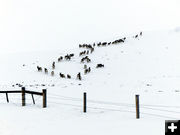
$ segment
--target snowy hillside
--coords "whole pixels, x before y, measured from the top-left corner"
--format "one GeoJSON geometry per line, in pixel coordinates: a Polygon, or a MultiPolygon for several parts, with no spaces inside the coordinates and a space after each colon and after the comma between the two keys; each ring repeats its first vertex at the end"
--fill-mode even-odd
{"type": "Polygon", "coordinates": [[[21,95],[17,94],[9,95],[10,104],[6,103],[5,93],[0,95],[0,105],[1,109],[0,122],[0,135],[21,135],[42,134],[47,135],[51,134],[76,135],[95,135],[124,134],[128,135],[133,134],[164,135],[164,120],[171,119],[178,119],[180,111],[180,100],[179,96],[180,88],[180,59],[179,55],[180,45],[180,33],[177,29],[169,31],[143,31],[143,35],[135,39],[134,36],[140,33],[131,33],[117,37],[108,38],[101,41],[97,41],[86,43],[91,44],[96,43],[93,53],[87,55],[92,61],[86,65],[91,68],[91,72],[85,75],[84,72],[84,63],[79,62],[85,56],[79,56],[79,53],[88,49],[78,48],[80,43],[76,45],[78,47],[66,49],[50,51],[37,51],[18,53],[1,54],[0,61],[1,65],[0,76],[0,90],[18,90],[22,89],[15,84],[22,84],[27,90],[40,91],[44,88],[48,90],[48,98],[47,96],[48,106],[46,109],[41,109],[42,101],[41,97],[35,96],[36,105],[33,105],[31,97],[27,95],[27,107],[21,107],[21,95]],[[140,94],[140,105],[141,119],[137,120],[135,117],[135,94],[140,94]],[[97,47],[97,42],[110,42],[126,37],[125,43],[112,44],[101,47],[97,47]],[[87,92],[88,102],[88,109],[85,115],[82,111],[82,100],[83,92],[87,92]],[[74,52],[74,56],[70,61],[64,60],[58,62],[58,58],[74,52]],[[48,74],[37,71],[37,65],[48,69],[48,74]],[[59,74],[60,72],[66,75],[70,74],[72,79],[60,78],[59,74]],[[55,75],[51,77],[52,65],[53,60],[56,64],[54,71],[55,75]],[[81,71],[82,80],[77,80],[76,75],[81,71]],[[104,68],[95,68],[98,63],[104,64],[104,68]]]}

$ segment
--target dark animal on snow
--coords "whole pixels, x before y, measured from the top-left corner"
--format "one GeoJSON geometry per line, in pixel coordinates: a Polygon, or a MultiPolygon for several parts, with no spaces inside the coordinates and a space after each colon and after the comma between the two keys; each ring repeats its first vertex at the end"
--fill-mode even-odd
{"type": "Polygon", "coordinates": [[[71,60],[71,59],[70,55],[67,54],[64,58],[67,60],[71,60]]]}
{"type": "Polygon", "coordinates": [[[67,78],[70,79],[71,79],[71,77],[68,73],[67,75],[67,78]]]}
{"type": "Polygon", "coordinates": [[[59,74],[61,78],[65,78],[65,75],[61,73],[59,74]]]}
{"type": "Polygon", "coordinates": [[[79,48],[82,48],[82,46],[83,45],[79,44],[79,48]]]}
{"type": "Polygon", "coordinates": [[[107,42],[103,42],[102,45],[102,46],[106,46],[107,44],[107,42]]]}
{"type": "Polygon", "coordinates": [[[79,56],[83,55],[82,51],[81,53],[80,51],[79,56]]]}
{"type": "Polygon", "coordinates": [[[85,53],[88,55],[89,54],[89,50],[85,53]]]}
{"type": "Polygon", "coordinates": [[[21,87],[22,87],[24,86],[18,83],[16,83],[16,86],[21,87]]]}
{"type": "Polygon", "coordinates": [[[92,48],[92,45],[88,44],[83,44],[81,45],[80,43],[79,48],[84,48],[88,49],[92,48]]]}
{"type": "Polygon", "coordinates": [[[84,69],[88,68],[87,67],[87,65],[84,65],[84,69]]]}
{"type": "Polygon", "coordinates": [[[88,58],[88,56],[84,57],[81,59],[81,61],[82,63],[86,61],[88,63],[92,61],[90,60],[92,59],[88,58]]]}
{"type": "Polygon", "coordinates": [[[91,48],[90,52],[91,51],[92,54],[94,52],[94,48],[91,48]]]}
{"type": "Polygon", "coordinates": [[[52,63],[52,68],[55,69],[55,62],[52,63]]]}
{"type": "Polygon", "coordinates": [[[90,49],[93,48],[92,45],[88,44],[90,45],[86,45],[86,49],[90,49]]]}
{"type": "Polygon", "coordinates": [[[54,76],[54,71],[51,71],[51,76],[54,76]]]}
{"type": "Polygon", "coordinates": [[[87,74],[88,73],[88,69],[85,69],[84,72],[84,74],[87,74]]]}
{"type": "Polygon", "coordinates": [[[42,67],[37,66],[38,73],[39,72],[41,72],[42,71],[42,67]]]}
{"type": "Polygon", "coordinates": [[[140,32],[140,36],[142,36],[142,32],[140,32]]]}
{"type": "Polygon", "coordinates": [[[91,68],[89,66],[88,71],[89,72],[91,72],[91,68]]]}
{"type": "Polygon", "coordinates": [[[125,42],[125,38],[121,39],[119,39],[112,42],[112,44],[124,43],[125,42]]]}
{"type": "Polygon", "coordinates": [[[85,59],[87,63],[91,62],[91,59],[87,57],[85,59]]]}
{"type": "Polygon", "coordinates": [[[97,64],[96,68],[101,68],[105,66],[102,64],[97,64]]]}
{"type": "Polygon", "coordinates": [[[63,57],[61,55],[58,59],[58,63],[59,62],[63,60],[63,57]]]}
{"type": "Polygon", "coordinates": [[[91,67],[87,68],[84,70],[84,74],[86,74],[91,72],[91,68],[89,68],[91,67]]]}
{"type": "Polygon", "coordinates": [[[19,84],[18,85],[19,87],[23,87],[23,85],[19,84]]]}
{"type": "Polygon", "coordinates": [[[70,57],[74,57],[74,54],[69,54],[70,57]]]}
{"type": "Polygon", "coordinates": [[[119,39],[118,42],[119,43],[124,43],[124,40],[123,39],[119,39]]]}
{"type": "Polygon", "coordinates": [[[81,60],[81,63],[83,63],[85,59],[83,57],[81,60]]]}
{"type": "Polygon", "coordinates": [[[100,42],[97,44],[98,48],[101,44],[101,42],[100,42]]]}
{"type": "Polygon", "coordinates": [[[83,51],[79,53],[79,56],[85,55],[86,53],[86,51],[83,51]]]}
{"type": "Polygon", "coordinates": [[[77,75],[77,79],[79,80],[83,80],[82,79],[80,71],[77,75]]]}
{"type": "Polygon", "coordinates": [[[45,73],[47,74],[48,73],[48,69],[46,68],[44,68],[45,73]]]}
{"type": "Polygon", "coordinates": [[[135,38],[138,38],[138,35],[135,35],[135,38]]]}

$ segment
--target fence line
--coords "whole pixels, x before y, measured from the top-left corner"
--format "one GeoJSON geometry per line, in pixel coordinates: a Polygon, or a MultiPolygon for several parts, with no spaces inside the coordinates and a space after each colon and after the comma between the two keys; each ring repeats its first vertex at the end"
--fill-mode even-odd
{"type": "Polygon", "coordinates": [[[35,104],[34,96],[32,95],[38,95],[43,97],[43,108],[46,108],[47,104],[47,98],[46,89],[43,89],[42,92],[31,91],[25,90],[25,87],[22,87],[22,90],[15,90],[11,91],[13,90],[7,91],[0,91],[0,93],[6,94],[6,99],[9,104],[9,99],[8,95],[9,93],[12,94],[17,93],[21,93],[22,99],[22,106],[25,106],[26,104],[26,99],[27,101],[26,96],[26,94],[31,94],[33,103],[35,104]]]}
{"type": "MultiPolygon", "coordinates": [[[[147,115],[164,118],[168,118],[175,119],[175,118],[163,115],[156,114],[152,113],[147,113],[143,111],[147,110],[160,111],[166,113],[180,114],[180,112],[176,111],[173,111],[165,109],[158,109],[161,108],[169,107],[174,108],[180,108],[180,106],[175,106],[159,105],[143,104],[139,104],[141,105],[140,107],[135,104],[118,102],[112,102],[96,100],[91,100],[87,99],[87,102],[91,104],[86,106],[86,103],[84,107],[83,107],[83,98],[78,98],[66,96],[61,95],[57,94],[49,94],[48,98],[50,99],[49,103],[60,105],[71,106],[81,108],[82,108],[82,106],[85,113],[86,112],[86,108],[91,109],[101,110],[108,111],[116,111],[121,112],[136,113],[136,118],[140,118],[137,115],[138,111],[139,113],[141,112],[136,109],[141,108],[142,108],[143,112],[142,110],[141,114],[147,115]],[[64,103],[59,101],[70,101],[82,103],[82,104],[78,104],[64,103]],[[101,105],[106,106],[108,107],[93,107],[92,104],[97,105],[101,105]],[[123,108],[125,108],[134,109],[134,111],[128,110],[123,108]],[[115,109],[115,107],[120,107],[122,108],[115,109]],[[135,105],[137,107],[135,110],[135,105]],[[51,101],[51,100],[55,100],[56,101],[51,101]],[[111,107],[114,106],[114,108],[111,107]]],[[[36,95],[43,96],[43,91],[42,93],[33,91],[29,91],[25,90],[25,94],[30,94],[32,95],[33,103],[34,103],[40,99],[40,97],[34,99],[33,94],[36,95]]],[[[22,91],[18,91],[16,90],[14,91],[0,91],[0,93],[4,93],[6,94],[7,102],[9,101],[8,93],[22,93],[22,91]]],[[[45,96],[43,102],[43,107],[46,107],[47,98],[46,100],[45,96]]],[[[12,98],[9,99],[19,99],[21,98],[16,98],[12,98]]],[[[30,100],[30,99],[24,99],[25,100],[31,101],[30,100]]],[[[23,106],[23,97],[22,99],[22,104],[23,106]]],[[[17,105],[18,104],[13,103],[13,104],[17,105]]],[[[24,100],[24,104],[25,106],[25,102],[24,100]]],[[[0,97],[2,98],[1,94],[0,97]]]]}
{"type": "MultiPolygon", "coordinates": [[[[133,107],[136,105],[128,103],[113,102],[109,102],[96,100],[88,100],[90,99],[86,100],[91,103],[104,104],[114,105],[121,106],[126,106],[133,107]]],[[[65,100],[78,101],[83,101],[83,99],[79,98],[68,97],[64,96],[55,97],[51,96],[51,93],[50,95],[49,93],[50,97],[49,95],[48,98],[53,98],[61,100],[65,100]],[[62,97],[64,98],[61,98],[62,97]]]]}
{"type": "Polygon", "coordinates": [[[161,111],[165,112],[169,112],[176,113],[180,114],[180,112],[175,111],[171,111],[167,110],[154,108],[146,107],[140,107],[146,109],[161,111]]]}
{"type": "MultiPolygon", "coordinates": [[[[136,112],[135,111],[131,111],[122,109],[114,109],[110,108],[98,107],[87,106],[87,108],[91,109],[100,110],[108,111],[121,112],[126,112],[135,114],[136,112]]],[[[170,117],[165,115],[161,115],[150,113],[141,112],[141,114],[152,116],[162,118],[176,119],[178,119],[174,117],[170,117]]],[[[50,103],[59,104],[60,105],[71,106],[75,107],[82,108],[83,105],[68,104],[67,103],[53,102],[48,102],[50,103]]]]}

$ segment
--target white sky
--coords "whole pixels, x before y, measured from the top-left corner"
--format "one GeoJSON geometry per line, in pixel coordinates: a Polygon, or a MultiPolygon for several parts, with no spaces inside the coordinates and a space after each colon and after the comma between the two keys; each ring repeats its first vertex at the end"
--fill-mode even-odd
{"type": "Polygon", "coordinates": [[[79,45],[77,43],[97,41],[105,39],[117,37],[124,33],[129,33],[147,30],[168,29],[180,26],[180,4],[179,0],[0,0],[0,52],[29,50],[57,48],[57,49],[73,47],[79,45]]]}

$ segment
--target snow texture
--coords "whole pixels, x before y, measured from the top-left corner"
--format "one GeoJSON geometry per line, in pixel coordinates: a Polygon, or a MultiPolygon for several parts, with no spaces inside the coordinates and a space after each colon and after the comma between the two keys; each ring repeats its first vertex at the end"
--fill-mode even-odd
{"type": "MultiPolygon", "coordinates": [[[[151,134],[164,135],[164,121],[170,119],[178,119],[180,111],[179,99],[180,85],[180,60],[179,53],[180,33],[173,31],[145,31],[141,37],[137,38],[132,37],[136,34],[122,35],[119,38],[127,37],[125,43],[103,47],[95,47],[95,51],[89,56],[93,62],[86,64],[91,67],[91,72],[85,76],[83,73],[83,65],[80,61],[79,52],[85,50],[78,47],[63,51],[49,51],[7,54],[1,54],[0,62],[1,62],[0,80],[1,84],[1,90],[21,89],[14,84],[18,83],[21,84],[29,90],[40,91],[44,88],[48,90],[48,107],[45,109],[42,108],[42,97],[35,96],[36,105],[33,105],[31,96],[27,94],[27,107],[21,107],[21,95],[17,94],[9,94],[10,104],[6,103],[5,95],[1,93],[0,98],[1,113],[0,118],[0,135],[21,135],[42,134],[46,135],[53,134],[67,134],[65,135],[77,134],[82,135],[87,134],[91,135],[108,134],[119,134],[123,133],[128,135],[132,134],[151,134]],[[54,60],[56,63],[55,76],[37,71],[36,66],[46,67],[51,71],[51,65],[54,60]],[[135,116],[135,94],[140,94],[140,107],[141,117],[138,121],[135,116]],[[82,100],[83,92],[87,92],[88,102],[87,114],[82,113],[82,100]],[[73,53],[76,55],[69,61],[56,62],[58,57],[66,55],[68,53],[73,53]],[[59,72],[72,75],[72,79],[59,78],[59,72]],[[76,73],[82,72],[82,81],[76,80],[76,73]],[[97,69],[95,65],[99,63],[105,64],[104,68],[97,69]]],[[[113,38],[106,41],[112,41],[118,38],[113,38]]]]}

